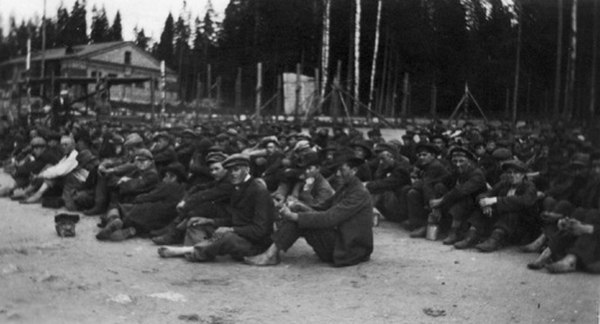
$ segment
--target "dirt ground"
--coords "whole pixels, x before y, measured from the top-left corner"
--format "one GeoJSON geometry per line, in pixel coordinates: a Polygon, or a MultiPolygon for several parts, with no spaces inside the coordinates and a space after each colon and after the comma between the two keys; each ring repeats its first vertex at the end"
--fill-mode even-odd
{"type": "MultiPolygon", "coordinates": [[[[82,216],[75,238],[60,238],[55,233],[53,217],[58,211],[35,205],[21,205],[8,199],[0,199],[0,323],[266,323],[594,323],[599,322],[600,280],[597,276],[581,273],[551,275],[544,271],[530,271],[524,265],[535,256],[519,253],[513,247],[490,255],[471,251],[457,251],[438,242],[412,239],[395,224],[383,222],[375,230],[375,249],[370,262],[347,268],[334,268],[319,262],[305,242],[300,240],[284,257],[281,265],[267,268],[250,267],[225,258],[210,264],[189,263],[182,259],[160,259],[157,254],[157,247],[148,240],[135,239],[120,243],[98,242],[95,238],[97,218],[82,216]]],[[[0,184],[6,182],[6,176],[0,176],[0,184]]]]}

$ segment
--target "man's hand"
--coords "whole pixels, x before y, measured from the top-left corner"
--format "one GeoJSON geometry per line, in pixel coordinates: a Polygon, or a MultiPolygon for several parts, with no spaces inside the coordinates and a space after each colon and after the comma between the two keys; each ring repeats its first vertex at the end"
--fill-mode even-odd
{"type": "Polygon", "coordinates": [[[291,221],[297,222],[298,218],[298,214],[294,212],[290,212],[292,211],[287,206],[283,206],[279,211],[283,219],[291,221]]]}
{"type": "Polygon", "coordinates": [[[121,177],[118,181],[117,184],[119,184],[127,182],[131,180],[131,178],[126,176],[123,176],[125,177],[121,177]]]}
{"type": "Polygon", "coordinates": [[[197,225],[199,226],[202,225],[210,225],[214,224],[214,220],[212,219],[207,218],[203,217],[191,217],[188,221],[187,226],[189,227],[197,225]]]}
{"type": "Polygon", "coordinates": [[[233,227],[220,227],[215,230],[214,234],[218,235],[222,235],[228,233],[233,232],[233,227]]]}
{"type": "Polygon", "coordinates": [[[491,206],[487,206],[482,208],[482,212],[485,216],[490,217],[492,216],[493,212],[492,208],[491,206]]]}
{"type": "Polygon", "coordinates": [[[491,206],[497,203],[497,197],[489,197],[487,198],[483,198],[479,200],[479,204],[482,208],[486,207],[491,206]]]}
{"type": "Polygon", "coordinates": [[[179,212],[185,205],[185,200],[181,200],[176,206],[176,208],[179,212]]]}
{"type": "Polygon", "coordinates": [[[584,234],[592,234],[594,229],[593,225],[587,225],[580,222],[579,220],[575,219],[568,218],[566,219],[565,220],[565,226],[567,231],[572,234],[576,236],[580,236],[584,234]]]}
{"type": "Polygon", "coordinates": [[[437,199],[432,199],[429,201],[429,205],[431,209],[437,208],[441,205],[442,199],[443,198],[439,198],[437,199]]]}

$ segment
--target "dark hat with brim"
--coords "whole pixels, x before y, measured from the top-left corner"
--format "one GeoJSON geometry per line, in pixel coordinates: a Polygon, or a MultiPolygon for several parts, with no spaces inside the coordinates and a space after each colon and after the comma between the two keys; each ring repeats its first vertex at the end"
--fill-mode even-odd
{"type": "Polygon", "coordinates": [[[320,160],[318,154],[315,152],[310,152],[300,156],[299,160],[297,163],[298,167],[302,168],[306,168],[313,165],[318,166],[320,165],[320,160]]]}
{"type": "Polygon", "coordinates": [[[590,154],[584,153],[575,153],[569,162],[569,166],[573,166],[588,167],[590,164],[590,154]]]}
{"type": "Polygon", "coordinates": [[[513,157],[512,155],[512,151],[509,149],[502,147],[495,149],[492,153],[492,157],[495,159],[500,161],[507,160],[511,159],[513,157]]]}
{"type": "Polygon", "coordinates": [[[357,141],[351,142],[349,146],[353,148],[358,147],[363,148],[366,152],[367,156],[365,157],[368,159],[372,156],[373,152],[372,151],[371,145],[367,142],[363,140],[359,140],[357,141]]]}
{"type": "Polygon", "coordinates": [[[150,151],[150,150],[143,148],[144,149],[140,149],[135,152],[135,158],[141,158],[149,160],[153,160],[153,155],[150,151]]]}
{"type": "Polygon", "coordinates": [[[502,170],[505,171],[512,169],[520,173],[526,173],[528,169],[527,165],[523,162],[518,160],[510,160],[502,163],[502,170]]]}
{"type": "Polygon", "coordinates": [[[334,158],[334,161],[332,166],[336,169],[341,167],[342,165],[346,164],[350,167],[358,167],[365,163],[365,160],[357,157],[353,154],[346,153],[342,154],[341,154],[334,158]]]}
{"type": "Polygon", "coordinates": [[[465,157],[473,161],[476,161],[476,156],[471,151],[464,147],[460,146],[455,146],[450,149],[449,153],[450,157],[458,157],[460,156],[465,157]]]}
{"type": "Polygon", "coordinates": [[[415,152],[418,153],[423,151],[428,152],[434,155],[438,155],[439,153],[439,149],[437,146],[430,143],[427,143],[421,142],[416,145],[415,152]]]}
{"type": "Polygon", "coordinates": [[[221,152],[210,152],[210,153],[206,155],[206,159],[205,159],[207,164],[218,163],[223,162],[228,156],[225,154],[221,152]]]}
{"type": "Polygon", "coordinates": [[[374,149],[375,153],[379,153],[385,151],[387,151],[393,154],[397,154],[397,149],[393,144],[387,143],[379,143],[381,144],[377,144],[374,149]]]}
{"type": "Polygon", "coordinates": [[[236,153],[231,155],[226,159],[222,163],[224,167],[228,169],[237,166],[249,166],[250,164],[250,159],[248,155],[240,153],[236,153]]]}

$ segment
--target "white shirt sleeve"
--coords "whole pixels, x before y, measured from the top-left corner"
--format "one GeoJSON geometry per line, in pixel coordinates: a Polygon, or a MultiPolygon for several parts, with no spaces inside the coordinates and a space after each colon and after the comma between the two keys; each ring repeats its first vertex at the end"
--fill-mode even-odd
{"type": "Polygon", "coordinates": [[[39,176],[44,179],[52,179],[64,176],[68,174],[75,169],[78,165],[77,157],[78,153],[75,149],[67,156],[62,158],[57,164],[50,167],[40,173],[39,176]]]}

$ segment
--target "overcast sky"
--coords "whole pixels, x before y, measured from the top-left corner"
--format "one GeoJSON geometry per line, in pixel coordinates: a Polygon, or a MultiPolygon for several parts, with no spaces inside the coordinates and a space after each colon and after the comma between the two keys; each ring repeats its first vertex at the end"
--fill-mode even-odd
{"type": "MultiPolygon", "coordinates": [[[[112,25],[117,9],[121,14],[124,40],[133,40],[133,29],[136,25],[144,28],[146,36],[152,37],[154,42],[159,40],[167,16],[170,11],[176,21],[182,10],[184,0],[86,0],[88,31],[88,35],[90,30],[92,7],[100,8],[104,5],[110,25],[112,25]]],[[[27,19],[37,17],[40,21],[43,14],[43,8],[44,0],[0,0],[0,21],[6,37],[10,16],[15,16],[19,25],[22,19],[27,19]]],[[[191,13],[192,23],[197,15],[202,19],[205,14],[208,2],[211,1],[214,9],[218,16],[218,20],[222,20],[224,11],[230,0],[187,0],[187,7],[191,13]]],[[[46,0],[46,15],[55,19],[57,10],[61,4],[70,12],[76,0],[46,0]]]]}

